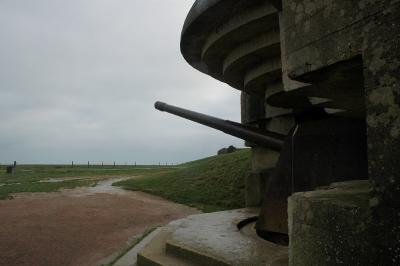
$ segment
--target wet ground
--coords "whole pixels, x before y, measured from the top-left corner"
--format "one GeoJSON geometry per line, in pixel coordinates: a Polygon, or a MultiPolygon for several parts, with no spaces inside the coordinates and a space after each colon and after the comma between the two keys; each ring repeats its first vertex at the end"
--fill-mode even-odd
{"type": "Polygon", "coordinates": [[[90,187],[64,190],[60,192],[42,193],[29,193],[15,194],[13,200],[0,200],[0,265],[98,265],[105,261],[104,259],[126,247],[128,242],[134,236],[143,233],[146,229],[165,224],[172,220],[184,217],[199,211],[183,205],[172,203],[161,198],[140,192],[126,191],[120,188],[111,186],[111,184],[125,178],[101,180],[96,187],[90,187]]]}

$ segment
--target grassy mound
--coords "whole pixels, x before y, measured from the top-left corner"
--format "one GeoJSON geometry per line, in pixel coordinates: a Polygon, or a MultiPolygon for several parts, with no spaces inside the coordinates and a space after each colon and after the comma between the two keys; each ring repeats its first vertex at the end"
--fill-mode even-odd
{"type": "Polygon", "coordinates": [[[244,195],[245,179],[250,167],[250,149],[244,149],[233,153],[215,156],[187,163],[178,168],[162,173],[147,175],[140,178],[118,182],[114,184],[129,190],[137,190],[159,195],[170,200],[198,208],[206,212],[238,208],[244,207],[245,203],[244,195]]]}

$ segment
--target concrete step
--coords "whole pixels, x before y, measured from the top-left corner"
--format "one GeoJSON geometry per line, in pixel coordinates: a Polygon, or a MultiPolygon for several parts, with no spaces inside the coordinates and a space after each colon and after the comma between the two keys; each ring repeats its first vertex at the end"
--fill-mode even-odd
{"type": "Polygon", "coordinates": [[[164,229],[159,232],[152,240],[142,251],[138,253],[137,258],[137,265],[140,266],[185,266],[198,265],[183,258],[179,258],[170,254],[166,254],[166,241],[168,237],[170,237],[171,233],[168,229],[164,229]]]}
{"type": "Polygon", "coordinates": [[[157,228],[149,234],[138,243],[125,254],[114,263],[113,266],[137,266],[137,254],[142,251],[144,247],[150,243],[153,239],[155,237],[159,234],[162,229],[160,226],[159,228],[157,228]]]}
{"type": "Polygon", "coordinates": [[[181,244],[173,240],[168,240],[166,243],[166,253],[189,261],[195,261],[198,265],[217,266],[226,266],[231,265],[223,261],[216,258],[209,254],[199,252],[198,250],[192,249],[189,247],[181,244]]]}

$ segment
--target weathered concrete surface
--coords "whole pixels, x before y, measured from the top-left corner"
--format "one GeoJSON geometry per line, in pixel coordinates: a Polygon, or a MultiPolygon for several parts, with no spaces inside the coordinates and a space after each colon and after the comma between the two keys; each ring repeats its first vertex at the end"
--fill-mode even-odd
{"type": "Polygon", "coordinates": [[[241,92],[241,121],[243,124],[252,125],[257,125],[260,119],[265,118],[264,101],[263,97],[259,97],[259,95],[251,95],[245,92],[241,92]]]}
{"type": "Polygon", "coordinates": [[[150,242],[146,243],[144,248],[140,250],[137,256],[137,266],[180,266],[199,265],[194,262],[189,261],[184,258],[179,258],[166,253],[166,241],[170,238],[171,234],[176,227],[181,223],[181,220],[176,220],[167,225],[160,229],[158,233],[154,235],[150,242]]]}
{"type": "Polygon", "coordinates": [[[297,193],[289,197],[288,206],[289,223],[290,245],[290,265],[302,266],[315,265],[376,265],[376,255],[375,251],[372,247],[373,242],[371,237],[372,227],[372,214],[370,206],[370,202],[372,193],[372,187],[368,181],[350,181],[331,185],[328,189],[323,189],[310,192],[305,192],[297,193]]]}
{"type": "MultiPolygon", "coordinates": [[[[284,86],[281,79],[279,81],[268,84],[266,84],[265,89],[265,101],[264,99],[265,117],[268,118],[276,118],[284,116],[286,117],[290,117],[292,116],[288,116],[293,113],[293,109],[292,107],[288,108],[284,108],[273,106],[269,104],[268,103],[269,98],[274,95],[284,91],[284,86]]],[[[291,125],[289,128],[280,126],[272,125],[269,123],[267,123],[279,133],[287,134],[292,127],[291,125]]]]}
{"type": "Polygon", "coordinates": [[[198,215],[193,215],[186,218],[174,221],[164,227],[158,235],[139,253],[138,260],[138,266],[155,265],[256,265],[263,265],[280,266],[287,265],[288,261],[287,247],[279,246],[261,239],[254,233],[247,233],[252,229],[247,228],[245,232],[240,232],[236,224],[246,218],[252,217],[258,213],[258,209],[247,208],[238,210],[227,211],[198,215]]]}
{"type": "Polygon", "coordinates": [[[260,147],[255,147],[252,149],[251,160],[252,166],[251,170],[255,172],[269,171],[270,170],[275,167],[279,157],[279,152],[273,151],[269,149],[260,147]]]}
{"type": "Polygon", "coordinates": [[[189,251],[184,254],[190,254],[195,258],[204,254],[216,261],[224,262],[227,265],[281,265],[287,258],[287,247],[280,246],[266,241],[260,238],[243,234],[237,229],[237,223],[242,220],[258,214],[258,209],[243,209],[237,210],[198,215],[193,215],[183,220],[173,233],[170,240],[166,241],[168,250],[168,243],[173,247],[175,252],[179,253],[179,249],[189,251]]]}
{"type": "Polygon", "coordinates": [[[382,1],[385,6],[381,14],[373,17],[365,27],[363,32],[364,38],[363,47],[366,66],[364,70],[366,93],[367,121],[368,125],[368,142],[369,172],[371,180],[373,180],[377,190],[376,203],[373,214],[377,223],[376,227],[377,243],[382,263],[386,265],[400,265],[400,165],[398,161],[400,157],[400,53],[400,1],[382,1]]]}
{"type": "Polygon", "coordinates": [[[262,200],[266,190],[266,184],[268,183],[268,179],[271,174],[272,168],[271,171],[257,172],[251,172],[246,176],[245,185],[245,201],[246,207],[259,207],[262,202],[262,200]]]}
{"type": "Polygon", "coordinates": [[[144,247],[148,244],[159,234],[162,229],[161,227],[158,227],[149,234],[138,243],[125,254],[114,263],[113,266],[136,266],[137,264],[137,256],[139,252],[143,250],[144,247]]]}
{"type": "Polygon", "coordinates": [[[228,54],[237,47],[235,39],[240,36],[242,41],[248,40],[269,28],[277,26],[278,22],[278,16],[276,9],[263,0],[244,1],[230,0],[204,0],[200,1],[196,1],[190,11],[187,17],[182,31],[181,46],[181,51],[184,57],[190,65],[202,72],[220,80],[226,82],[223,76],[223,61],[228,54]],[[260,8],[252,8],[257,7],[267,6],[268,12],[275,10],[273,21],[277,25],[273,26],[270,19],[265,20],[263,24],[258,24],[250,23],[257,17],[252,12],[260,12],[260,8]],[[202,57],[205,56],[204,46],[208,54],[213,51],[217,53],[210,57],[208,62],[204,62],[202,57]],[[224,39],[224,44],[217,49],[207,49],[211,47],[218,47],[214,45],[219,43],[215,40],[221,40],[224,39]],[[224,34],[225,31],[231,32],[238,31],[235,38],[230,34],[224,34]],[[230,16],[230,14],[240,13],[244,13],[239,16],[230,16]],[[245,24],[248,30],[243,31],[244,27],[241,26],[245,24]],[[254,29],[253,25],[257,26],[254,29]]]}
{"type": "MultiPolygon", "coordinates": [[[[398,265],[400,254],[399,226],[400,208],[400,165],[398,161],[400,154],[400,79],[399,71],[400,63],[400,0],[393,0],[323,1],[283,0],[283,11],[281,17],[283,68],[290,78],[299,81],[313,82],[319,77],[308,75],[322,68],[333,69],[340,62],[359,57],[362,61],[363,76],[362,85],[365,90],[365,112],[368,134],[368,157],[369,177],[375,188],[374,205],[371,210],[375,228],[377,235],[370,251],[376,249],[379,260],[379,265],[398,265]]],[[[353,86],[359,87],[360,83],[353,86]]]]}
{"type": "Polygon", "coordinates": [[[256,207],[261,205],[266,189],[266,185],[268,184],[268,180],[278,160],[279,154],[278,152],[268,149],[260,147],[255,147],[252,149],[251,160],[251,171],[246,178],[245,194],[246,204],[247,207],[256,207]]]}
{"type": "Polygon", "coordinates": [[[362,56],[364,67],[364,84],[366,96],[366,113],[368,125],[368,137],[370,169],[370,176],[377,184],[384,197],[388,197],[392,201],[400,202],[399,175],[400,165],[394,161],[400,157],[400,129],[400,95],[400,77],[399,73],[400,61],[400,23],[400,1],[396,0],[376,1],[370,0],[348,1],[318,1],[286,0],[283,3],[282,21],[285,43],[285,67],[292,79],[300,79],[309,72],[358,56],[362,56]]]}
{"type": "Polygon", "coordinates": [[[327,188],[309,192],[296,193],[289,198],[289,206],[288,210],[289,218],[290,250],[290,265],[302,266],[311,265],[399,265],[399,258],[400,250],[398,246],[400,235],[398,231],[399,216],[395,209],[386,208],[383,217],[377,217],[376,210],[378,199],[373,189],[373,185],[368,181],[352,181],[333,184],[327,188]]]}
{"type": "Polygon", "coordinates": [[[366,93],[367,119],[368,127],[368,144],[369,150],[368,154],[370,163],[370,176],[377,186],[378,191],[386,201],[385,204],[392,202],[391,206],[400,205],[400,164],[397,162],[400,157],[400,62],[400,1],[382,1],[387,2],[386,6],[378,16],[374,16],[363,29],[364,40],[363,41],[363,53],[366,67],[364,70],[366,93]]]}

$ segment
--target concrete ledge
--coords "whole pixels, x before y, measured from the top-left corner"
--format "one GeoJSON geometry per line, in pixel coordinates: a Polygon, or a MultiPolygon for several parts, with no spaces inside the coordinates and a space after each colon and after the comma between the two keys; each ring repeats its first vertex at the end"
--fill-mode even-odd
{"type": "Polygon", "coordinates": [[[172,234],[171,239],[167,241],[171,249],[169,249],[177,255],[194,256],[202,255],[208,257],[208,261],[214,265],[282,265],[287,264],[287,247],[277,245],[264,240],[258,237],[244,234],[238,230],[237,223],[242,220],[250,217],[258,215],[259,210],[254,208],[247,208],[238,210],[218,212],[208,214],[192,215],[182,221],[172,234]]]}
{"type": "Polygon", "coordinates": [[[370,203],[372,196],[372,187],[368,181],[348,181],[350,182],[336,183],[327,188],[309,192],[296,193],[290,197],[288,202],[290,249],[290,265],[302,266],[309,265],[374,265],[375,254],[371,240],[373,224],[370,203]]]}
{"type": "Polygon", "coordinates": [[[166,251],[168,254],[172,254],[178,257],[186,259],[186,260],[196,262],[196,264],[202,265],[215,266],[229,266],[229,264],[228,264],[223,261],[208,254],[202,253],[199,251],[192,249],[191,248],[186,246],[182,246],[178,243],[172,240],[168,240],[166,243],[166,251]]]}
{"type": "MultiPolygon", "coordinates": [[[[211,47],[221,47],[221,42],[227,45],[232,45],[232,36],[249,35],[249,34],[253,35],[255,33],[249,33],[249,28],[253,32],[264,32],[268,30],[268,28],[260,29],[260,22],[256,22],[267,18],[268,23],[264,23],[266,27],[270,26],[270,29],[278,27],[277,18],[278,15],[276,9],[269,4],[265,3],[256,7],[252,7],[242,12],[231,18],[227,21],[217,27],[215,31],[210,31],[210,32],[202,49],[201,58],[210,57],[206,54],[213,50],[216,51],[211,47]]],[[[243,40],[243,37],[238,38],[243,40]]]]}
{"type": "Polygon", "coordinates": [[[272,82],[279,81],[282,76],[281,61],[280,57],[272,57],[261,64],[247,70],[244,77],[244,90],[249,93],[260,92],[264,92],[267,85],[272,82]]]}
{"type": "MultiPolygon", "coordinates": [[[[195,215],[190,216],[184,219],[175,221],[162,228],[152,240],[146,245],[142,251],[138,253],[138,266],[159,265],[165,265],[169,266],[176,265],[204,265],[215,266],[238,265],[259,265],[282,266],[288,264],[288,255],[287,247],[280,246],[266,241],[260,238],[255,234],[250,234],[238,230],[237,223],[247,218],[256,216],[259,210],[255,208],[246,208],[237,210],[195,215]]],[[[248,228],[244,231],[252,230],[248,228]]]]}
{"type": "Polygon", "coordinates": [[[224,60],[223,65],[223,71],[224,75],[229,75],[229,72],[232,72],[232,69],[244,69],[249,66],[253,65],[262,58],[267,58],[273,56],[280,56],[280,40],[279,29],[277,28],[265,33],[239,45],[228,54],[224,60]]]}
{"type": "Polygon", "coordinates": [[[155,233],[149,241],[145,241],[144,245],[142,245],[143,240],[142,242],[138,244],[143,246],[137,253],[137,266],[181,266],[196,265],[187,260],[183,258],[179,258],[166,253],[166,241],[170,238],[171,234],[176,227],[182,220],[176,220],[165,226],[159,229],[159,231],[155,233]]]}
{"type": "Polygon", "coordinates": [[[160,233],[161,229],[162,228],[157,228],[149,234],[144,238],[125,254],[112,265],[115,266],[133,266],[137,265],[137,257],[138,253],[160,233]]]}
{"type": "Polygon", "coordinates": [[[236,89],[243,90],[243,76],[246,69],[241,70],[246,62],[251,64],[253,60],[251,54],[257,55],[254,59],[259,61],[263,58],[280,54],[279,35],[279,20],[278,11],[268,1],[256,0],[251,1],[237,0],[198,0],[194,4],[187,17],[182,31],[181,40],[181,52],[187,62],[198,70],[219,80],[228,84],[236,89]],[[277,33],[278,38],[272,34],[268,36],[271,30],[277,33]],[[223,74],[229,65],[230,70],[223,74]],[[244,60],[244,65],[237,64],[244,60]],[[242,57],[247,54],[247,60],[242,57]],[[242,72],[237,76],[235,72],[242,72]],[[260,53],[263,57],[259,57],[260,53]]]}

